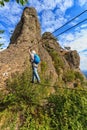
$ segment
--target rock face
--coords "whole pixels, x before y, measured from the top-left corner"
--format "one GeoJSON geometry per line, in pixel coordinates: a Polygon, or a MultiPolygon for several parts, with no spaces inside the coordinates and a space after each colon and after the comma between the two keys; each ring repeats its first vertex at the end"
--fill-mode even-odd
{"type": "Polygon", "coordinates": [[[80,58],[76,50],[72,51],[70,51],[65,54],[65,56],[64,56],[71,68],[77,68],[77,70],[80,64],[80,58]]]}
{"type": "Polygon", "coordinates": [[[17,44],[22,43],[26,41],[26,42],[30,41],[34,44],[35,43],[34,40],[36,41],[40,39],[41,37],[41,31],[39,22],[37,16],[36,10],[34,8],[30,8],[26,7],[24,10],[20,21],[16,27],[16,28],[11,38],[11,40],[10,44],[17,44]]]}
{"type": "Polygon", "coordinates": [[[41,58],[41,62],[40,69],[41,72],[41,66],[42,68],[44,63],[45,65],[46,63],[47,69],[44,74],[44,75],[49,76],[51,76],[52,81],[52,85],[53,84],[57,81],[59,76],[61,75],[62,78],[64,71],[65,67],[67,72],[68,69],[74,69],[79,70],[80,58],[77,52],[78,51],[67,51],[61,48],[61,47],[54,36],[50,33],[48,32],[44,33],[41,37],[41,33],[40,24],[38,20],[36,11],[34,8],[30,8],[26,7],[24,10],[20,21],[17,25],[10,40],[10,43],[7,49],[1,52],[0,53],[0,88],[2,89],[5,85],[5,80],[10,77],[13,73],[17,72],[20,73],[24,71],[28,64],[28,68],[31,65],[29,61],[29,57],[28,48],[32,46],[32,48],[36,50],[39,54],[41,58]],[[57,66],[56,68],[56,63],[58,63],[57,66]],[[61,72],[63,73],[58,73],[61,72]]]}
{"type": "MultiPolygon", "coordinates": [[[[8,48],[2,52],[0,52],[0,86],[2,89],[2,85],[3,86],[5,82],[4,81],[10,76],[11,76],[12,73],[18,72],[22,72],[24,71],[26,67],[26,63],[24,62],[29,61],[29,57],[28,50],[29,47],[34,45],[38,42],[41,37],[41,33],[39,21],[38,22],[36,10],[33,8],[25,8],[22,15],[21,19],[16,28],[14,31],[14,32],[11,38],[10,43],[8,48]]],[[[37,49],[38,51],[38,46],[37,49]]]]}

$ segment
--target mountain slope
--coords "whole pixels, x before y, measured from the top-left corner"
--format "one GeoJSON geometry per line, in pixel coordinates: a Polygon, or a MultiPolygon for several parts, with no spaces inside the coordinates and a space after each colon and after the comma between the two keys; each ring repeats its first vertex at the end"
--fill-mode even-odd
{"type": "Polygon", "coordinates": [[[16,27],[10,41],[8,48],[0,53],[0,130],[61,130],[70,130],[68,129],[78,130],[82,129],[87,130],[87,121],[86,117],[87,113],[87,82],[85,78],[81,72],[79,68],[80,58],[76,50],[72,51],[73,50],[66,50],[62,48],[54,36],[49,32],[45,32],[41,37],[41,31],[39,22],[37,16],[35,8],[28,8],[27,6],[24,10],[20,21],[16,27]],[[30,59],[28,50],[30,46],[37,51],[36,52],[40,55],[41,61],[39,68],[39,72],[41,79],[41,84],[34,83],[33,85],[30,81],[31,81],[31,66],[30,59]]]}

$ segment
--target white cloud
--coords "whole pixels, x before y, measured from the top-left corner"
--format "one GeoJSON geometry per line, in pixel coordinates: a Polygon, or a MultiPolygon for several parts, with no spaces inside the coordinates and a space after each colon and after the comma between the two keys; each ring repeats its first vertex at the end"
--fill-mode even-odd
{"type": "Polygon", "coordinates": [[[7,3],[4,5],[6,6],[0,7],[0,29],[3,29],[5,32],[3,36],[2,34],[2,39],[0,39],[0,42],[4,42],[5,45],[4,46],[5,48],[7,44],[8,46],[10,39],[10,35],[11,37],[10,32],[12,29],[13,31],[15,27],[18,22],[19,21],[24,7],[16,3],[16,2],[11,1],[7,3]]]}
{"type": "Polygon", "coordinates": [[[66,41],[70,42],[74,40],[74,35],[70,33],[66,35],[65,34],[62,38],[64,39],[64,41],[68,42],[66,41]]]}
{"type": "Polygon", "coordinates": [[[62,15],[60,15],[60,12],[58,14],[54,13],[51,10],[45,10],[42,12],[42,15],[41,15],[41,25],[42,25],[42,32],[49,31],[53,32],[54,30],[56,30],[57,28],[63,25],[64,21],[66,21],[66,19],[62,15]],[[59,14],[59,15],[58,15],[59,14]]]}
{"type": "Polygon", "coordinates": [[[44,0],[36,0],[32,1],[34,0],[29,0],[29,5],[35,7],[38,12],[40,12],[44,10],[49,10],[50,8],[50,10],[54,9],[58,4],[59,6],[59,3],[63,0],[48,0],[50,1],[44,0]]]}
{"type": "Polygon", "coordinates": [[[73,0],[63,0],[65,1],[61,0],[60,4],[59,2],[59,6],[61,10],[61,11],[65,12],[66,10],[67,9],[73,6],[74,2],[73,0]]]}
{"type": "Polygon", "coordinates": [[[84,24],[80,27],[83,28],[87,27],[87,24],[84,24]]]}
{"type": "Polygon", "coordinates": [[[69,7],[73,6],[73,2],[74,4],[73,0],[47,0],[49,1],[45,0],[29,0],[29,5],[35,7],[38,12],[40,12],[44,10],[54,10],[52,9],[58,8],[63,12],[65,13],[66,9],[71,8],[69,7]]]}
{"type": "Polygon", "coordinates": [[[69,44],[72,48],[73,49],[75,49],[79,51],[79,52],[85,49],[87,49],[87,29],[83,30],[81,30],[81,31],[76,33],[75,36],[75,40],[69,44]]]}
{"type": "Polygon", "coordinates": [[[50,1],[44,0],[43,3],[44,10],[45,9],[54,9],[56,6],[58,2],[57,0],[48,0],[50,1]]]}
{"type": "MultiPolygon", "coordinates": [[[[29,6],[31,6],[35,7],[38,13],[40,13],[41,11],[42,15],[42,21],[41,18],[39,19],[43,22],[41,23],[42,27],[42,31],[44,31],[42,32],[50,30],[54,31],[54,30],[62,25],[66,19],[63,17],[65,12],[67,8],[71,7],[73,4],[73,0],[68,0],[70,1],[66,0],[65,1],[63,0],[49,0],[51,1],[43,0],[29,0],[29,6]],[[54,14],[53,11],[55,9],[56,7],[56,10],[54,14]]],[[[12,2],[6,3],[4,7],[0,8],[0,12],[1,16],[0,17],[1,17],[5,16],[4,17],[2,21],[6,23],[5,27],[6,25],[10,28],[9,29],[11,28],[8,26],[13,26],[13,28],[15,27],[17,23],[20,19],[20,18],[22,11],[23,7],[18,4],[16,2],[10,1],[12,2]]]]}
{"type": "Polygon", "coordinates": [[[80,6],[87,5],[87,0],[78,0],[80,6]]]}
{"type": "MultiPolygon", "coordinates": [[[[63,24],[69,20],[72,15],[71,13],[69,14],[68,12],[68,16],[65,15],[67,10],[68,9],[72,7],[73,7],[75,0],[29,0],[29,4],[28,5],[36,8],[38,14],[41,14],[37,17],[39,17],[41,24],[42,32],[48,31],[52,32],[63,25],[63,24]]],[[[10,2],[5,4],[5,6],[0,8],[0,28],[4,29],[9,32],[14,29],[20,18],[22,13],[23,7],[12,0],[10,2]]],[[[83,50],[87,49],[87,29],[85,29],[87,26],[87,24],[83,24],[85,25],[81,25],[81,27],[76,28],[74,32],[75,33],[70,33],[62,35],[61,40],[60,38],[59,44],[60,42],[62,46],[63,45],[71,46],[71,48],[77,50],[79,52],[83,51],[83,50]],[[83,30],[84,29],[86,30],[83,30]]],[[[85,59],[87,62],[86,55],[86,51],[85,54],[81,53],[80,54],[81,59],[81,63],[80,67],[82,68],[86,68],[87,71],[87,65],[86,61],[84,64],[85,59]]],[[[9,34],[6,35],[6,32],[5,35],[3,37],[2,42],[5,42],[5,46],[6,45],[10,38],[9,39],[9,34]]],[[[83,6],[87,5],[87,0],[78,0],[78,4],[83,7],[83,6]]],[[[76,22],[73,22],[70,24],[75,25],[78,19],[76,19],[76,22]]],[[[0,40],[1,42],[1,38],[0,40]]]]}
{"type": "Polygon", "coordinates": [[[9,41],[9,38],[5,35],[3,35],[1,39],[0,37],[0,42],[2,45],[3,43],[2,48],[6,48],[9,41]]]}
{"type": "Polygon", "coordinates": [[[83,70],[87,70],[87,51],[84,52],[84,50],[87,50],[87,29],[82,30],[84,29],[80,30],[78,31],[80,32],[76,31],[77,32],[67,34],[62,36],[59,42],[62,44],[60,45],[66,46],[70,46],[72,50],[77,50],[80,56],[81,61],[80,62],[80,68],[83,70]]]}
{"type": "Polygon", "coordinates": [[[6,3],[5,6],[0,8],[0,18],[2,18],[2,22],[3,22],[7,23],[5,24],[10,26],[12,25],[13,27],[18,21],[21,15],[22,11],[22,9],[20,5],[15,2],[8,2],[10,3],[6,3]],[[3,16],[4,16],[4,17],[3,18],[3,16]]]}
{"type": "Polygon", "coordinates": [[[72,49],[75,49],[79,51],[79,52],[86,49],[87,47],[87,29],[82,30],[84,29],[77,31],[76,31],[73,33],[68,33],[64,35],[61,37],[61,41],[63,42],[63,45],[67,45],[71,46],[72,49]]]}
{"type": "Polygon", "coordinates": [[[42,2],[39,1],[41,0],[29,0],[29,6],[34,7],[36,7],[34,8],[38,11],[36,12],[41,12],[43,10],[43,6],[42,2]]]}
{"type": "Polygon", "coordinates": [[[84,55],[80,55],[81,62],[80,65],[81,70],[87,70],[87,56],[83,54],[84,55]]]}
{"type": "MultiPolygon", "coordinates": [[[[40,19],[42,28],[42,32],[49,31],[53,32],[55,30],[61,26],[67,21],[65,17],[64,16],[66,10],[72,6],[73,6],[73,0],[68,0],[70,1],[66,0],[65,1],[63,0],[49,0],[51,1],[44,0],[40,1],[42,2],[41,4],[39,0],[36,2],[34,0],[35,5],[34,3],[35,7],[39,6],[38,7],[39,10],[36,11],[42,11],[41,13],[41,17],[40,19]],[[53,11],[55,8],[55,12],[53,11]]],[[[33,4],[33,2],[32,4],[33,0],[29,0],[31,1],[31,5],[33,4]]]]}

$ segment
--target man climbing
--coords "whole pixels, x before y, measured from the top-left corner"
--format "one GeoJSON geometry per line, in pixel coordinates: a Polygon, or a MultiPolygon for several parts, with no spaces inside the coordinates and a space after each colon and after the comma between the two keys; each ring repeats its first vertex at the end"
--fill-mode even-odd
{"type": "Polygon", "coordinates": [[[32,83],[36,82],[35,81],[36,79],[38,83],[40,83],[40,79],[37,69],[38,69],[38,65],[40,61],[40,57],[36,54],[35,50],[30,50],[29,48],[30,59],[32,66],[32,83]]]}

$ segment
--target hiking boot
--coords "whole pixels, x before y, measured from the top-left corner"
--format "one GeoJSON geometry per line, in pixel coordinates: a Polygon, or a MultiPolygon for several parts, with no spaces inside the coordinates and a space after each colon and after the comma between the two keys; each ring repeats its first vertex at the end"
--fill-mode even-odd
{"type": "Polygon", "coordinates": [[[39,84],[42,82],[38,81],[36,82],[39,84]]]}
{"type": "Polygon", "coordinates": [[[34,83],[34,81],[29,82],[32,83],[34,83]]]}

